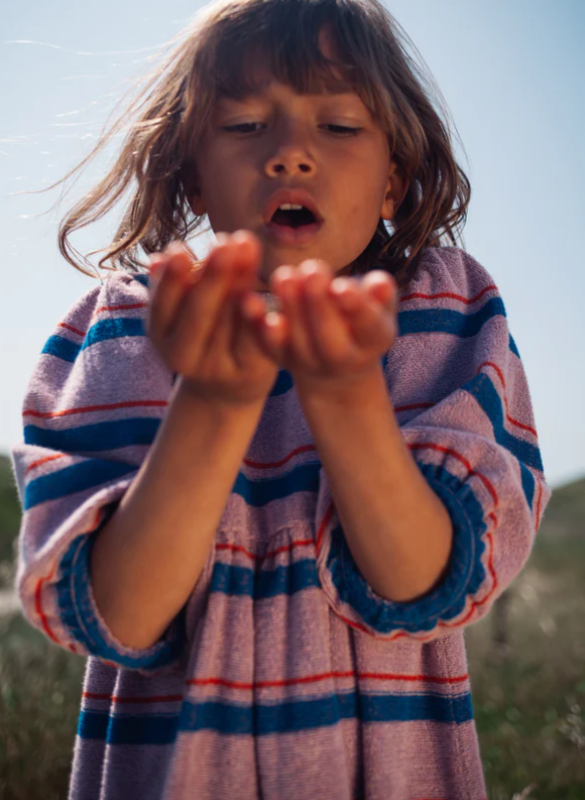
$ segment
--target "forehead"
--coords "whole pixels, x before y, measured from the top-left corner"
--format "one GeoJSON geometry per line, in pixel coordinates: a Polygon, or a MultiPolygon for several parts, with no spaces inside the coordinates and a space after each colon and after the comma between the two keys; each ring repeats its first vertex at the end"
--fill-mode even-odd
{"type": "Polygon", "coordinates": [[[329,25],[324,24],[311,40],[301,38],[298,42],[293,32],[282,45],[273,39],[267,39],[262,33],[246,38],[245,44],[231,42],[227,37],[215,52],[214,91],[216,99],[223,97],[236,99],[265,92],[268,86],[273,83],[285,84],[299,94],[327,94],[360,93],[354,65],[348,63],[336,41],[329,25]]]}

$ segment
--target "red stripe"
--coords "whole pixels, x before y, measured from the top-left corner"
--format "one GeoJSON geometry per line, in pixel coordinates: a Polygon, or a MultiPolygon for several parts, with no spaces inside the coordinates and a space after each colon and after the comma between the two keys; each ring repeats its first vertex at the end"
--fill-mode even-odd
{"type": "MultiPolygon", "coordinates": [[[[103,312],[122,310],[130,310],[148,307],[148,303],[136,303],[134,304],[122,304],[98,307],[92,315],[92,320],[99,314],[103,312]]],[[[58,323],[58,327],[63,327],[71,331],[80,336],[85,337],[87,332],[88,331],[82,331],[64,322],[58,323]]]]}
{"type": "Polygon", "coordinates": [[[528,431],[537,437],[537,431],[532,427],[516,420],[509,415],[509,411],[507,399],[505,394],[506,386],[504,376],[500,368],[493,362],[486,361],[481,364],[478,370],[478,374],[484,366],[492,367],[498,374],[504,390],[504,403],[506,411],[506,419],[511,423],[520,428],[528,431]]]}
{"type": "Polygon", "coordinates": [[[58,327],[63,327],[71,331],[80,336],[85,336],[85,332],[78,329],[66,323],[62,322],[60,322],[59,324],[58,322],[58,327]]]}
{"type": "Polygon", "coordinates": [[[299,446],[279,461],[273,462],[258,462],[247,459],[244,459],[244,463],[248,466],[259,469],[275,468],[283,465],[284,464],[296,455],[304,452],[316,450],[315,445],[311,444],[299,446]]]}
{"type": "Polygon", "coordinates": [[[392,673],[379,673],[359,672],[351,671],[332,671],[324,673],[287,679],[248,682],[228,680],[217,677],[199,678],[192,678],[185,681],[186,685],[195,685],[199,686],[214,685],[235,689],[250,690],[262,688],[274,688],[319,682],[333,678],[357,678],[363,680],[377,680],[415,682],[428,682],[440,684],[451,684],[458,683],[468,680],[468,674],[452,677],[416,675],[408,675],[392,673]]]}
{"type": "Polygon", "coordinates": [[[133,309],[144,308],[148,306],[148,303],[136,303],[134,304],[122,304],[107,306],[98,307],[94,313],[93,317],[97,316],[99,313],[103,312],[119,310],[128,310],[133,309]]]}
{"type": "Polygon", "coordinates": [[[35,610],[41,622],[42,627],[46,635],[55,643],[62,646],[62,643],[55,635],[49,626],[47,618],[43,610],[41,597],[43,584],[52,579],[55,569],[54,567],[49,576],[39,579],[36,586],[35,593],[35,610]]]}
{"type": "Polygon", "coordinates": [[[84,699],[99,700],[106,700],[120,704],[143,704],[169,702],[177,702],[183,700],[183,695],[179,694],[162,696],[140,697],[123,697],[112,695],[108,693],[83,692],[82,696],[84,699]]]}
{"type": "Polygon", "coordinates": [[[411,450],[426,449],[434,449],[449,455],[451,455],[464,464],[469,473],[469,477],[476,476],[480,478],[492,496],[494,503],[494,507],[497,507],[499,502],[497,494],[491,482],[483,475],[473,470],[468,460],[452,449],[432,443],[422,443],[418,444],[414,443],[408,445],[411,450]]]}
{"type": "Polygon", "coordinates": [[[40,418],[55,418],[73,414],[93,412],[104,410],[111,410],[119,408],[136,407],[164,407],[168,405],[168,401],[145,400],[141,401],[128,401],[116,403],[78,407],[55,412],[41,412],[31,409],[23,410],[23,416],[31,415],[40,418]]]}
{"type": "Polygon", "coordinates": [[[394,409],[395,413],[405,411],[421,408],[428,408],[433,407],[436,403],[425,402],[421,403],[418,403],[396,407],[394,409]]]}
{"type": "Polygon", "coordinates": [[[466,304],[470,305],[478,301],[486,293],[493,290],[497,291],[497,286],[493,285],[489,285],[472,298],[467,298],[461,295],[449,292],[444,292],[433,294],[426,294],[418,292],[415,292],[400,298],[400,302],[405,302],[411,299],[419,298],[422,299],[436,299],[449,298],[457,300],[466,304]]]}
{"type": "Polygon", "coordinates": [[[242,553],[252,560],[263,559],[269,558],[297,547],[301,547],[314,544],[314,540],[312,539],[296,540],[273,550],[269,551],[264,554],[254,554],[242,546],[226,543],[220,543],[216,544],[216,550],[228,550],[242,553]]]}
{"type": "Polygon", "coordinates": [[[34,468],[43,464],[44,463],[59,459],[65,457],[65,454],[60,453],[55,455],[45,457],[34,462],[29,465],[26,470],[25,474],[34,468]]]}
{"type": "Polygon", "coordinates": [[[538,497],[536,514],[535,525],[535,529],[538,530],[540,522],[541,507],[541,503],[543,494],[543,488],[540,480],[537,480],[537,484],[539,493],[538,497]]]}
{"type": "Polygon", "coordinates": [[[333,513],[334,508],[334,504],[332,500],[329,506],[325,513],[316,535],[316,550],[317,554],[319,554],[325,530],[328,523],[333,513]]]}

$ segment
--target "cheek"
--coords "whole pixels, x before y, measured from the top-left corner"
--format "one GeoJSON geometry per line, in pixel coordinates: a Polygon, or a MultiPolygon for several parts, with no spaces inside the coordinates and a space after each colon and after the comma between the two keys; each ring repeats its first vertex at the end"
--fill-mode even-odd
{"type": "Polygon", "coordinates": [[[229,230],[233,225],[237,225],[237,213],[240,182],[238,180],[228,160],[213,148],[209,148],[201,160],[201,167],[199,173],[202,196],[211,225],[215,230],[229,230]]]}
{"type": "Polygon", "coordinates": [[[386,183],[381,176],[381,171],[364,168],[359,170],[350,188],[351,192],[349,197],[351,217],[355,220],[355,230],[360,237],[369,240],[373,235],[381,217],[382,207],[386,191],[386,183]]]}
{"type": "Polygon", "coordinates": [[[356,213],[368,216],[373,215],[379,218],[386,191],[390,164],[390,159],[382,143],[374,142],[370,140],[362,151],[352,157],[346,158],[338,167],[347,178],[346,189],[356,213]]]}

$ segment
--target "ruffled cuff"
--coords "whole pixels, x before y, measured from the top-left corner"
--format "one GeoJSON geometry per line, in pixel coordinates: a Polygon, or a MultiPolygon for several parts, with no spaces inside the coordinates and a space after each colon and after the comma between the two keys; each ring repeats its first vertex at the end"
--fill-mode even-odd
{"type": "Polygon", "coordinates": [[[99,524],[94,530],[73,540],[61,559],[59,570],[60,577],[55,586],[61,622],[69,631],[72,639],[79,643],[92,655],[98,658],[126,668],[148,671],[158,670],[177,660],[184,646],[185,636],[184,609],[173,621],[162,638],[148,649],[136,649],[125,646],[115,638],[100,615],[95,602],[90,581],[90,565],[91,553],[98,534],[112,516],[119,504],[118,500],[106,507],[99,524]]]}
{"type": "Polygon", "coordinates": [[[321,585],[334,611],[347,623],[376,637],[390,639],[405,635],[424,634],[415,638],[430,639],[429,633],[442,621],[447,629],[459,625],[455,620],[464,612],[468,599],[477,593],[484,582],[486,574],[482,558],[485,548],[483,536],[486,531],[483,509],[469,485],[440,466],[418,463],[421,471],[450,514],[453,527],[453,545],[448,565],[443,578],[429,593],[412,602],[393,602],[379,596],[370,587],[357,567],[335,514],[332,514],[319,542],[318,567],[321,585]]]}

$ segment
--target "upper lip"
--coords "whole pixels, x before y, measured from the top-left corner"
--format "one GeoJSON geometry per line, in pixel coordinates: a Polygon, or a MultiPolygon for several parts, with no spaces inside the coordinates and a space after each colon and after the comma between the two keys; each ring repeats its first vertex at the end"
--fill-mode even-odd
{"type": "Polygon", "coordinates": [[[264,208],[264,219],[265,223],[269,223],[277,209],[283,204],[295,204],[303,206],[312,212],[317,222],[322,222],[323,220],[315,200],[307,191],[299,189],[285,189],[284,188],[276,191],[270,196],[264,208]]]}

